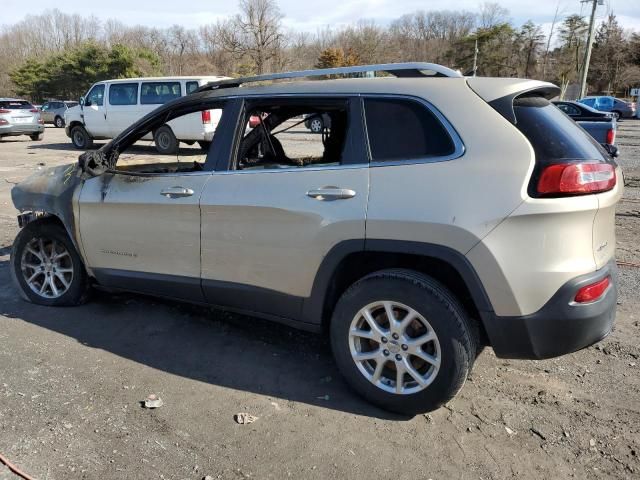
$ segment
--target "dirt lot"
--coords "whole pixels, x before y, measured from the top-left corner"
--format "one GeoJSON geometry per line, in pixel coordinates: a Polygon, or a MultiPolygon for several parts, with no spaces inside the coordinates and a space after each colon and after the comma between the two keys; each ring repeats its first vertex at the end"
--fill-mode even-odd
{"type": "MultiPolygon", "coordinates": [[[[636,478],[640,477],[640,268],[621,267],[621,290],[616,330],[606,341],[580,352],[544,362],[498,360],[488,348],[479,358],[471,378],[454,402],[430,415],[402,418],[374,408],[351,393],[333,365],[327,342],[322,338],[258,320],[138,296],[95,294],[91,302],[79,308],[55,309],[34,306],[19,300],[9,277],[9,252],[17,227],[10,197],[10,185],[37,169],[74,161],[78,155],[60,129],[47,128],[44,142],[0,140],[0,452],[38,479],[137,479],[266,478],[364,478],[432,479],[636,478]],[[156,410],[142,409],[140,403],[150,391],[161,395],[165,406],[156,410]],[[260,418],[250,425],[236,425],[232,415],[245,410],[260,418]]],[[[619,260],[640,263],[640,121],[623,121],[618,136],[627,187],[617,218],[619,260]]],[[[0,465],[0,480],[16,478],[0,465]]],[[[137,147],[138,154],[150,153],[150,146],[137,147]]]]}

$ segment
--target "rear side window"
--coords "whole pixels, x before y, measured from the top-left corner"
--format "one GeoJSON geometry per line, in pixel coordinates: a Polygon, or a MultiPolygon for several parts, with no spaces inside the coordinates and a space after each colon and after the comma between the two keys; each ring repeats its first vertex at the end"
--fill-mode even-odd
{"type": "Polygon", "coordinates": [[[27,109],[32,109],[34,108],[29,102],[21,100],[16,100],[14,101],[0,101],[0,108],[5,109],[12,109],[16,110],[27,109]]]}
{"type": "Polygon", "coordinates": [[[455,150],[455,145],[450,135],[437,117],[423,105],[414,101],[402,99],[376,99],[370,98],[364,100],[365,110],[365,117],[372,160],[378,162],[420,159],[418,158],[445,156],[453,154],[455,150]]]}
{"type": "Polygon", "coordinates": [[[163,104],[169,101],[180,97],[181,95],[180,82],[144,82],[141,86],[141,91],[140,100],[141,104],[163,104]]]}
{"type": "Polygon", "coordinates": [[[516,118],[516,127],[527,137],[535,152],[537,162],[545,164],[561,161],[590,160],[604,160],[601,148],[593,138],[572,120],[564,115],[553,105],[544,98],[537,96],[515,98],[513,105],[516,118]]]}
{"type": "Polygon", "coordinates": [[[190,81],[186,82],[186,93],[187,95],[193,92],[199,88],[199,85],[197,81],[190,81]]]}
{"type": "Polygon", "coordinates": [[[109,89],[109,105],[137,105],[138,83],[118,83],[116,84],[112,84],[109,89]]]}

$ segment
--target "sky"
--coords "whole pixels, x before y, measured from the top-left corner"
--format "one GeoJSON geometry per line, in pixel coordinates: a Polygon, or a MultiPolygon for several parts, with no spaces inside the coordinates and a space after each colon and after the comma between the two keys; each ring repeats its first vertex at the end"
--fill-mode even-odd
{"type": "MultiPolygon", "coordinates": [[[[190,28],[214,22],[237,12],[237,0],[190,0],[183,2],[172,0],[110,0],[102,1],[58,0],[0,0],[0,26],[17,22],[29,14],[41,14],[46,10],[54,7],[66,13],[77,13],[84,16],[94,15],[101,19],[113,18],[130,25],[141,24],[149,26],[166,27],[177,24],[190,28]]],[[[397,0],[322,0],[318,2],[294,0],[276,0],[285,16],[283,22],[285,26],[294,30],[315,32],[328,26],[337,27],[363,19],[374,20],[384,25],[402,15],[419,9],[430,10],[452,9],[476,11],[483,0],[397,0]]],[[[547,31],[559,4],[561,16],[576,13],[588,14],[589,5],[583,4],[578,0],[498,0],[500,4],[509,10],[511,19],[517,26],[530,19],[545,26],[547,31]]],[[[598,19],[604,18],[609,11],[614,11],[623,27],[640,32],[640,0],[605,0],[604,5],[598,7],[598,19]]]]}

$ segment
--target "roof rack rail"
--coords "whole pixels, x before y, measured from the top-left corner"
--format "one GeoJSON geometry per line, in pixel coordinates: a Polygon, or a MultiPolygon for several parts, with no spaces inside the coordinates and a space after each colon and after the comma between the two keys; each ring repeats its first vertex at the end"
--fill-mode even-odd
{"type": "Polygon", "coordinates": [[[396,77],[411,77],[415,78],[424,77],[463,77],[460,72],[438,64],[415,62],[413,63],[400,63],[380,64],[307,70],[267,74],[248,77],[229,79],[207,83],[198,89],[198,92],[218,89],[239,87],[244,84],[265,81],[334,75],[345,75],[372,72],[384,72],[392,75],[396,77]]]}

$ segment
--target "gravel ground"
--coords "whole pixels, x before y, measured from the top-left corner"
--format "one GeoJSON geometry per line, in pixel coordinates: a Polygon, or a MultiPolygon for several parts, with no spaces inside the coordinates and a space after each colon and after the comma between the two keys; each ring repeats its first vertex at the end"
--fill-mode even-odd
{"type": "MultiPolygon", "coordinates": [[[[47,128],[44,142],[36,143],[21,139],[0,141],[0,424],[0,453],[38,479],[200,479],[206,475],[221,479],[254,478],[447,479],[638,478],[640,470],[640,325],[640,268],[620,267],[621,291],[616,330],[602,343],[562,358],[536,362],[497,359],[489,348],[480,356],[471,377],[457,398],[436,412],[411,418],[399,417],[374,408],[351,393],[335,369],[326,339],[251,318],[224,314],[207,309],[138,296],[96,294],[89,304],[75,308],[46,309],[20,301],[8,275],[9,250],[17,230],[9,193],[12,184],[36,169],[74,161],[77,155],[60,129],[47,128]],[[140,402],[152,391],[164,400],[164,406],[154,411],[142,408],[140,402]],[[232,417],[243,410],[259,417],[253,424],[237,425],[232,417]]],[[[617,215],[619,259],[640,264],[640,156],[640,121],[623,121],[618,136],[627,187],[617,215]]],[[[136,146],[136,155],[153,154],[149,145],[136,146]]],[[[0,480],[17,479],[0,466],[0,480]]],[[[186,149],[183,154],[190,157],[199,153],[186,149]]]]}

